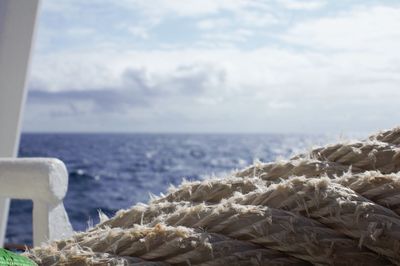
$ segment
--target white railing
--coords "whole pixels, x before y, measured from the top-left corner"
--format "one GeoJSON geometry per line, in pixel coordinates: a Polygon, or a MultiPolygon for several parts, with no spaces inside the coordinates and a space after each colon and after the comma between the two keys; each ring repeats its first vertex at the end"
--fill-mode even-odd
{"type": "MultiPolygon", "coordinates": [[[[35,31],[39,6],[39,0],[0,0],[0,157],[16,157],[18,148],[20,132],[21,119],[26,93],[26,86],[29,69],[30,58],[35,31]]],[[[2,182],[0,186],[0,248],[4,243],[9,207],[9,200],[6,195],[13,194],[18,188],[11,186],[10,182],[13,183],[12,178],[15,174],[11,176],[2,175],[2,182]]],[[[39,209],[44,208],[40,201],[35,206],[39,209]]],[[[6,166],[12,162],[6,160],[3,165],[6,166]]],[[[19,169],[15,169],[14,173],[18,173],[19,169]]],[[[18,164],[21,162],[14,161],[18,164]]]]}
{"type": "Polygon", "coordinates": [[[4,197],[16,199],[31,199],[33,202],[33,238],[34,246],[37,246],[46,241],[64,238],[70,236],[73,232],[71,225],[63,205],[63,198],[65,197],[68,187],[68,174],[64,163],[57,159],[38,158],[32,159],[0,159],[0,195],[4,197]]]}
{"type": "Polygon", "coordinates": [[[9,198],[28,199],[33,200],[33,237],[35,247],[45,241],[70,236],[72,229],[63,205],[63,199],[66,193],[68,185],[68,175],[64,164],[56,159],[15,159],[18,148],[23,109],[26,93],[26,86],[32,47],[35,31],[40,0],[0,0],[0,157],[6,157],[10,159],[0,159],[0,248],[4,243],[9,207],[9,198]]]}

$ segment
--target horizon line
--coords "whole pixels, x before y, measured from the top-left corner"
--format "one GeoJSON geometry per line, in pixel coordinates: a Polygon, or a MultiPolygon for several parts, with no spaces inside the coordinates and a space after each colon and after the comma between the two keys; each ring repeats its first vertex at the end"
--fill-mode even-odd
{"type": "MultiPolygon", "coordinates": [[[[342,132],[316,132],[276,131],[213,131],[206,131],[202,132],[194,131],[22,131],[21,134],[69,134],[73,135],[84,134],[99,134],[116,134],[125,135],[130,134],[134,135],[135,134],[140,135],[138,134],[158,135],[156,134],[165,135],[169,134],[178,135],[224,135],[222,134],[231,135],[298,135],[319,136],[323,135],[328,136],[337,136],[344,135],[342,132]]],[[[364,134],[367,132],[348,132],[345,135],[360,134],[364,134]]]]}

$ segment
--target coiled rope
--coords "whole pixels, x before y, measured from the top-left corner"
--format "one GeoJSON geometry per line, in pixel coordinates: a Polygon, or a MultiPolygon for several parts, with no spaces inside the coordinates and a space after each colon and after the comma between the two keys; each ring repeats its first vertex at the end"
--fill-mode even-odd
{"type": "Polygon", "coordinates": [[[312,150],[308,153],[296,156],[289,160],[270,163],[257,163],[243,170],[235,172],[229,177],[182,183],[178,188],[172,188],[167,195],[156,198],[146,204],[138,204],[130,209],[119,211],[114,217],[102,222],[90,230],[76,234],[72,238],[48,243],[26,252],[25,255],[42,265],[400,265],[400,173],[400,127],[375,134],[364,141],[334,144],[312,150]]]}

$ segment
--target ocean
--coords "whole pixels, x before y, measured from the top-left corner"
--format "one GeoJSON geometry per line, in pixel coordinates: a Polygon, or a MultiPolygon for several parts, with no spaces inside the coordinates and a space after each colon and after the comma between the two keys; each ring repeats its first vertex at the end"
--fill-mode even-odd
{"type": "MultiPolygon", "coordinates": [[[[306,151],[313,146],[327,143],[331,138],[326,136],[265,134],[22,134],[19,157],[55,157],[61,159],[66,165],[69,172],[69,189],[64,203],[74,230],[81,231],[98,222],[98,210],[100,210],[111,217],[118,209],[129,207],[139,202],[148,202],[150,193],[157,195],[166,191],[170,185],[179,185],[184,178],[188,180],[197,180],[213,176],[225,176],[234,170],[243,168],[258,160],[265,162],[288,157],[296,153],[306,151]]],[[[6,242],[32,245],[32,202],[25,200],[12,200],[8,225],[6,242]]]]}

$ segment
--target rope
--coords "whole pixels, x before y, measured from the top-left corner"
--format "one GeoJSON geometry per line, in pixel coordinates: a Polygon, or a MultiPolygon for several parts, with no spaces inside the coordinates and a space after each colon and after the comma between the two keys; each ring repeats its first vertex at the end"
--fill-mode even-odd
{"type": "MultiPolygon", "coordinates": [[[[359,248],[356,241],[350,239],[323,225],[316,221],[281,210],[257,206],[249,206],[227,203],[216,205],[197,204],[191,206],[187,204],[178,207],[172,212],[163,202],[149,206],[146,210],[132,209],[127,216],[132,217],[142,215],[152,224],[163,223],[174,226],[188,226],[205,230],[209,232],[222,234],[235,239],[243,240],[262,245],[266,248],[282,251],[294,257],[318,264],[330,261],[337,263],[343,260],[357,262],[361,262],[365,265],[376,265],[380,258],[372,253],[359,248]],[[153,216],[150,210],[155,207],[160,210],[159,216],[153,216]]],[[[112,219],[107,223],[101,224],[102,229],[106,226],[118,227],[121,220],[112,219]]],[[[132,225],[127,225],[121,228],[128,228],[132,225]]]]}
{"type": "MultiPolygon", "coordinates": [[[[239,258],[243,265],[250,265],[254,262],[264,265],[269,262],[273,265],[305,265],[303,261],[288,257],[284,254],[272,250],[264,249],[260,246],[243,241],[232,239],[223,235],[204,232],[180,226],[172,227],[158,224],[154,226],[144,226],[136,225],[129,229],[113,228],[99,228],[94,232],[77,234],[72,239],[52,243],[52,245],[32,250],[29,256],[42,265],[74,265],[80,261],[85,261],[86,265],[92,263],[93,259],[87,260],[87,255],[84,259],[80,254],[117,254],[126,258],[141,257],[132,261],[139,262],[145,265],[162,265],[160,260],[168,264],[203,264],[216,260],[224,264],[235,258],[239,258]],[[80,255],[70,258],[73,253],[80,255]],[[148,264],[153,260],[158,264],[148,264]]],[[[114,266],[126,261],[118,261],[106,261],[114,266]]]]}
{"type": "Polygon", "coordinates": [[[243,170],[235,172],[229,177],[182,183],[178,188],[171,188],[166,196],[155,198],[147,204],[138,204],[127,210],[121,210],[112,218],[85,232],[78,233],[69,239],[51,242],[27,251],[25,255],[42,265],[238,265],[400,265],[400,177],[397,173],[400,169],[400,127],[373,135],[365,141],[341,143],[314,149],[307,154],[298,155],[289,160],[264,164],[258,163],[243,170]]]}
{"type": "Polygon", "coordinates": [[[163,222],[175,226],[188,226],[205,229],[209,232],[213,232],[225,235],[232,238],[243,240],[262,245],[266,248],[272,249],[284,252],[289,255],[316,264],[322,264],[329,261],[335,264],[340,264],[343,260],[349,263],[361,263],[364,265],[374,265],[383,263],[378,256],[372,253],[358,247],[357,242],[313,220],[281,210],[251,205],[246,206],[234,204],[221,204],[216,206],[199,205],[188,208],[180,208],[175,212],[155,220],[154,223],[163,222]]]}
{"type": "Polygon", "coordinates": [[[271,181],[292,176],[304,176],[311,177],[340,175],[350,170],[353,174],[371,170],[377,170],[383,173],[391,173],[400,171],[400,148],[383,142],[374,141],[336,144],[312,150],[310,153],[301,155],[294,157],[289,161],[285,161],[263,164],[259,163],[236,173],[236,176],[244,177],[247,176],[257,176],[263,179],[271,181]]]}
{"type": "Polygon", "coordinates": [[[236,172],[234,176],[241,177],[258,177],[262,179],[274,182],[278,182],[282,179],[288,178],[292,176],[305,176],[309,177],[330,176],[341,175],[350,170],[353,172],[362,172],[362,170],[354,167],[353,166],[343,165],[337,163],[326,161],[321,161],[313,159],[299,158],[286,161],[282,160],[282,161],[271,163],[257,163],[241,171],[236,172]]]}
{"type": "Polygon", "coordinates": [[[372,135],[369,139],[373,140],[377,140],[383,142],[395,145],[399,145],[400,143],[400,127],[399,127],[389,130],[382,131],[375,135],[372,135]]]}
{"type": "Polygon", "coordinates": [[[400,217],[392,211],[368,200],[349,189],[333,182],[326,178],[310,179],[302,177],[295,177],[273,185],[265,189],[258,190],[244,195],[237,195],[230,199],[235,203],[268,206],[285,210],[314,219],[331,228],[346,235],[351,238],[359,240],[359,246],[365,246],[379,254],[383,255],[400,265],[400,256],[399,252],[400,244],[400,217]]]}
{"type": "Polygon", "coordinates": [[[384,175],[377,172],[364,172],[366,173],[356,175],[346,174],[334,180],[333,181],[345,186],[361,195],[366,198],[372,201],[393,211],[398,214],[400,214],[400,175],[394,174],[384,175]]]}

